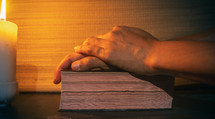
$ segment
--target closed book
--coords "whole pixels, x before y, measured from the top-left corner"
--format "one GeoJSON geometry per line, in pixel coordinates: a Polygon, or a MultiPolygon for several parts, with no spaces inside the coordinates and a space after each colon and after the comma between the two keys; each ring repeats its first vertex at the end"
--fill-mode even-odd
{"type": "Polygon", "coordinates": [[[172,108],[172,102],[173,98],[172,96],[173,90],[174,78],[169,76],[144,76],[131,74],[127,72],[80,72],[66,71],[62,71],[61,97],[60,108],[61,111],[66,110],[117,110],[140,109],[168,109],[172,108]]]}

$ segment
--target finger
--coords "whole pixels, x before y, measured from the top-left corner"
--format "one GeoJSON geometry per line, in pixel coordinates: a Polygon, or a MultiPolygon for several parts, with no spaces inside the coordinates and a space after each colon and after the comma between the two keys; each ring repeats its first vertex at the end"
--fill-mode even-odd
{"type": "Polygon", "coordinates": [[[84,58],[83,58],[74,62],[73,62],[71,66],[72,70],[77,71],[87,71],[94,68],[109,69],[109,67],[101,60],[96,57],[89,56],[84,58]]]}
{"type": "Polygon", "coordinates": [[[113,41],[117,40],[120,41],[118,40],[123,41],[123,34],[119,31],[114,30],[116,31],[111,31],[105,34],[100,35],[96,36],[97,38],[104,39],[108,41],[113,41]]]}
{"type": "Polygon", "coordinates": [[[103,39],[96,37],[93,36],[88,38],[83,42],[82,46],[83,45],[88,45],[97,44],[101,44],[101,40],[103,40],[103,39]]]}
{"type": "Polygon", "coordinates": [[[125,26],[116,25],[118,26],[113,27],[113,28],[110,32],[96,36],[98,38],[109,40],[121,39],[122,35],[122,34],[126,33],[130,32],[128,33],[132,32],[136,33],[138,35],[142,36],[143,33],[148,33],[143,30],[138,28],[131,27],[125,26]]]}
{"type": "Polygon", "coordinates": [[[116,31],[122,31],[126,30],[127,31],[131,31],[136,33],[140,35],[144,32],[146,32],[144,30],[137,28],[125,26],[116,25],[118,26],[113,27],[113,29],[111,30],[116,31]]]}
{"type": "Polygon", "coordinates": [[[57,84],[61,82],[61,71],[70,67],[71,65],[71,63],[84,57],[83,55],[77,53],[73,53],[68,55],[60,62],[60,63],[56,70],[54,78],[54,83],[57,84]]]}
{"type": "Polygon", "coordinates": [[[102,34],[95,37],[103,39],[103,37],[104,37],[106,33],[104,34],[102,34]]]}
{"type": "Polygon", "coordinates": [[[114,36],[118,36],[122,34],[118,31],[124,30],[122,29],[124,28],[128,29],[133,27],[119,26],[114,26],[110,32],[96,36],[97,37],[103,39],[107,39],[112,40],[113,35],[114,36]]]}
{"type": "Polygon", "coordinates": [[[111,30],[116,31],[120,31],[124,34],[127,34],[132,32],[137,35],[144,37],[146,34],[152,37],[154,37],[154,36],[147,32],[141,29],[132,27],[124,26],[116,26],[111,30]]]}
{"type": "Polygon", "coordinates": [[[91,56],[95,56],[103,60],[104,62],[105,60],[104,59],[105,53],[104,55],[105,51],[104,53],[104,48],[99,46],[93,45],[79,45],[81,46],[76,46],[74,49],[76,53],[79,53],[91,56]]]}
{"type": "Polygon", "coordinates": [[[110,45],[110,41],[105,39],[103,39],[96,37],[92,36],[94,37],[88,37],[90,38],[86,39],[82,45],[93,45],[103,47],[108,47],[106,46],[110,45]]]}

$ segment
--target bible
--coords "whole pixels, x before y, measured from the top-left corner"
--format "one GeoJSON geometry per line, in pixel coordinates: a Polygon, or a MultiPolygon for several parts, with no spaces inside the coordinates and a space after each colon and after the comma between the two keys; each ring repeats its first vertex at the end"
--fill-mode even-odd
{"type": "Polygon", "coordinates": [[[174,77],[168,76],[159,76],[161,75],[153,76],[147,76],[137,75],[126,72],[80,72],[66,71],[62,71],[61,74],[62,78],[61,91],[61,99],[60,104],[59,111],[72,110],[114,110],[147,109],[170,109],[172,108],[174,77]]]}

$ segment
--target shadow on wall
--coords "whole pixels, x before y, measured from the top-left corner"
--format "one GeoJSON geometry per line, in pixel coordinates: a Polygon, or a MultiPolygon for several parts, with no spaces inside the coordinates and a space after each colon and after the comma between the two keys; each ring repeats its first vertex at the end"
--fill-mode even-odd
{"type": "Polygon", "coordinates": [[[38,68],[34,65],[28,64],[24,64],[26,65],[17,65],[16,68],[16,79],[18,83],[19,92],[20,91],[29,91],[36,90],[37,80],[38,82],[38,68]]]}

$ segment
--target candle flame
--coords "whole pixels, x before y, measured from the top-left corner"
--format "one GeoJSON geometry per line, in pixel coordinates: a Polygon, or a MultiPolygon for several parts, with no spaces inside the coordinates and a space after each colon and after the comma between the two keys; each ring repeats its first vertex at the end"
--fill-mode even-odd
{"type": "Polygon", "coordinates": [[[0,20],[4,20],[5,22],[6,18],[6,0],[2,0],[1,11],[0,16],[0,20]]]}

